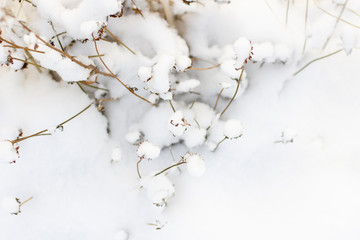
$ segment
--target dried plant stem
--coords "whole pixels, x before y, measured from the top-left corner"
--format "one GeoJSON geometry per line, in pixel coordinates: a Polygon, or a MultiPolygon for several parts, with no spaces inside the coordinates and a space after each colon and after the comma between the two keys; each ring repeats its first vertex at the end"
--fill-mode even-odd
{"type": "Polygon", "coordinates": [[[360,29],[360,26],[354,24],[345,20],[340,17],[336,16],[333,14],[320,7],[316,2],[315,5],[315,6],[325,13],[326,14],[337,19],[337,22],[340,21],[356,28],[360,29]]]}
{"type": "Polygon", "coordinates": [[[26,63],[32,65],[36,66],[38,68],[43,66],[37,65],[39,64],[34,63],[21,59],[13,57],[12,58],[12,59],[26,63]]]}
{"type": "Polygon", "coordinates": [[[285,22],[286,26],[288,23],[288,16],[290,4],[290,0],[287,0],[286,13],[285,22]]]}
{"type": "Polygon", "coordinates": [[[322,49],[323,50],[325,49],[329,41],[334,33],[337,26],[345,9],[348,2],[348,0],[346,0],[340,12],[338,17],[336,17],[337,19],[331,34],[330,35],[326,40],[326,41],[323,46],[322,49]]]}
{"type": "Polygon", "coordinates": [[[105,63],[102,58],[99,54],[99,52],[96,41],[95,37],[92,35],[96,51],[99,56],[99,58],[102,63],[109,72],[112,77],[113,77],[120,83],[131,93],[137,97],[150,104],[153,105],[151,102],[137,94],[130,88],[121,81],[110,69],[105,63]]]}
{"type": "Polygon", "coordinates": [[[59,35],[57,34],[56,33],[55,27],[54,26],[52,22],[53,21],[49,21],[50,24],[52,28],[56,35],[55,36],[57,40],[62,51],[64,51],[64,48],[59,38],[59,35]]]}
{"type": "Polygon", "coordinates": [[[173,27],[175,26],[173,13],[172,12],[170,8],[170,5],[169,0],[160,0],[160,1],[163,6],[164,14],[165,18],[170,26],[173,27]]]}
{"type": "MultiPolygon", "coordinates": [[[[43,133],[47,132],[48,130],[49,129],[45,129],[43,130],[38,132],[34,134],[25,137],[14,139],[16,140],[9,141],[13,144],[20,142],[33,137],[44,135],[43,133]]],[[[84,112],[88,109],[90,108],[93,103],[92,103],[78,113],[61,123],[57,126],[62,126],[64,125],[78,116],[84,112]]]]}
{"type": "Polygon", "coordinates": [[[103,88],[94,86],[90,84],[88,84],[84,82],[79,81],[81,82],[78,83],[85,85],[83,86],[91,87],[92,88],[101,90],[109,92],[111,90],[103,88]]]}
{"type": "Polygon", "coordinates": [[[308,6],[309,0],[306,0],[306,4],[305,19],[305,23],[304,32],[305,36],[303,48],[302,53],[304,54],[306,47],[307,42],[307,38],[306,34],[307,32],[307,28],[308,12],[308,6]]]}
{"type": "Polygon", "coordinates": [[[217,64],[215,65],[210,67],[204,68],[199,68],[191,67],[188,69],[197,70],[208,70],[219,67],[221,64],[217,64]]]}
{"type": "Polygon", "coordinates": [[[109,98],[107,99],[103,99],[99,100],[99,104],[97,108],[100,112],[103,108],[104,108],[102,104],[102,103],[111,101],[116,100],[118,99],[113,98],[109,98]]]}
{"type": "Polygon", "coordinates": [[[128,50],[135,55],[137,54],[126,45],[118,38],[107,28],[105,27],[104,29],[120,44],[126,48],[128,50]]]}
{"type": "Polygon", "coordinates": [[[139,165],[143,159],[143,157],[140,157],[139,161],[137,163],[137,172],[140,179],[142,178],[140,173],[139,166],[139,165]]]}
{"type": "MultiPolygon", "coordinates": [[[[90,66],[86,65],[73,57],[74,56],[71,56],[67,53],[53,46],[44,40],[35,33],[34,34],[36,37],[38,39],[48,47],[60,53],[71,60],[73,62],[84,68],[85,68],[89,69],[98,74],[102,74],[101,75],[113,77],[111,74],[103,72],[98,69],[94,66],[90,66]]],[[[28,32],[32,32],[32,30],[27,27],[22,21],[19,21],[19,22],[28,32]]]]}
{"type": "Polygon", "coordinates": [[[329,54],[315,59],[306,64],[306,65],[293,74],[293,76],[295,76],[305,69],[307,67],[313,63],[319,60],[329,57],[338,53],[342,51],[344,49],[340,49],[336,51],[329,54]]]}
{"type": "Polygon", "coordinates": [[[82,91],[82,93],[83,91],[86,95],[87,93],[84,89],[80,84],[81,83],[77,82],[76,83],[78,86],[82,91]]]}
{"type": "Polygon", "coordinates": [[[170,105],[174,113],[176,112],[176,111],[173,105],[171,100],[169,100],[170,105]]]}
{"type": "Polygon", "coordinates": [[[48,131],[48,129],[44,129],[46,130],[43,130],[34,134],[24,137],[20,138],[10,141],[13,145],[16,143],[20,142],[27,139],[37,136],[39,136],[43,133],[48,131]]]}
{"type": "Polygon", "coordinates": [[[360,17],[360,14],[352,9],[348,8],[345,9],[356,15],[360,17]]]}
{"type": "Polygon", "coordinates": [[[182,160],[181,161],[168,167],[161,171],[155,174],[154,176],[157,176],[165,172],[174,167],[178,166],[182,164],[184,164],[187,162],[183,160],[182,160]]]}
{"type": "Polygon", "coordinates": [[[241,72],[240,77],[239,77],[237,86],[234,94],[230,101],[223,111],[221,112],[220,117],[224,114],[231,104],[235,98],[237,94],[241,81],[244,70],[244,63],[243,66],[241,68],[241,72]]]}
{"type": "Polygon", "coordinates": [[[218,95],[214,106],[213,109],[215,111],[217,107],[217,105],[219,101],[221,95],[224,89],[225,88],[222,88],[218,95]]]}
{"type": "Polygon", "coordinates": [[[33,199],[33,197],[31,197],[22,202],[19,206],[20,209],[24,204],[33,199]]]}
{"type": "Polygon", "coordinates": [[[8,47],[17,48],[29,51],[40,53],[46,53],[42,51],[39,51],[25,47],[20,46],[5,39],[1,37],[0,36],[0,41],[2,41],[7,43],[10,45],[4,45],[4,47],[8,47]]]}
{"type": "Polygon", "coordinates": [[[39,73],[42,73],[41,68],[41,66],[40,65],[36,63],[36,61],[28,50],[24,50],[29,59],[32,61],[34,66],[35,66],[39,73]]]}
{"type": "Polygon", "coordinates": [[[215,152],[218,148],[220,144],[226,140],[227,139],[229,138],[225,137],[216,145],[216,146],[213,151],[215,152]]]}
{"type": "Polygon", "coordinates": [[[90,58],[96,58],[100,56],[102,57],[106,55],[104,54],[100,54],[98,55],[91,55],[87,57],[90,58]]]}
{"type": "Polygon", "coordinates": [[[191,60],[196,60],[206,62],[212,65],[217,65],[211,61],[205,59],[194,57],[190,57],[191,60]]]}

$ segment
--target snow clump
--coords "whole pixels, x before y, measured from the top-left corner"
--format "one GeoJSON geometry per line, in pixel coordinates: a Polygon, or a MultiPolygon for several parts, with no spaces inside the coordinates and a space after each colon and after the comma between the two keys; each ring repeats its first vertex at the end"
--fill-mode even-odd
{"type": "Polygon", "coordinates": [[[171,117],[168,125],[169,131],[175,136],[179,136],[183,135],[187,128],[187,127],[191,125],[188,123],[184,117],[182,112],[180,111],[176,111],[171,117]]]}
{"type": "Polygon", "coordinates": [[[142,135],[140,131],[132,131],[128,133],[125,137],[126,140],[131,144],[136,144],[141,141],[142,135]]]}
{"type": "Polygon", "coordinates": [[[0,143],[0,162],[5,162],[10,163],[16,161],[16,160],[18,157],[18,155],[13,145],[10,141],[6,140],[1,140],[0,143]]]}
{"type": "Polygon", "coordinates": [[[20,204],[19,200],[14,197],[10,196],[6,196],[8,197],[3,198],[1,202],[2,209],[9,213],[14,214],[20,213],[19,212],[20,204]]]}
{"type": "Polygon", "coordinates": [[[231,139],[235,139],[241,136],[243,132],[243,129],[241,121],[235,119],[231,119],[231,120],[226,121],[224,125],[223,132],[225,137],[231,139]]]}
{"type": "Polygon", "coordinates": [[[141,183],[142,187],[146,190],[148,197],[153,203],[154,204],[159,207],[163,207],[167,205],[167,200],[174,195],[175,190],[173,185],[170,180],[169,180],[165,174],[160,174],[156,176],[155,177],[153,173],[149,175],[142,178],[141,179],[141,183]]]}
{"type": "Polygon", "coordinates": [[[251,56],[252,52],[251,53],[252,49],[251,42],[247,39],[244,37],[242,37],[235,41],[235,42],[233,46],[236,57],[236,61],[235,65],[234,65],[236,69],[240,69],[243,65],[245,61],[246,64],[246,60],[251,56]]]}
{"type": "Polygon", "coordinates": [[[137,151],[137,155],[141,158],[154,159],[158,157],[160,153],[160,148],[156,145],[148,141],[144,141],[140,143],[138,148],[137,151]]]}
{"type": "Polygon", "coordinates": [[[122,230],[118,230],[115,234],[114,236],[114,240],[127,240],[128,238],[128,233],[125,231],[121,229],[122,230]]]}
{"type": "Polygon", "coordinates": [[[192,154],[188,153],[184,156],[184,160],[186,161],[186,167],[190,175],[194,177],[200,177],[204,174],[206,169],[204,161],[199,154],[192,154]]]}

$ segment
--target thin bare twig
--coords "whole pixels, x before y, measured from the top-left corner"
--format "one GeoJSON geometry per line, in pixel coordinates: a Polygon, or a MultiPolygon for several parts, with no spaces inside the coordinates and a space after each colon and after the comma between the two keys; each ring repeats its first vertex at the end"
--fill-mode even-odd
{"type": "MultiPolygon", "coordinates": [[[[326,41],[323,46],[322,49],[323,50],[325,49],[329,41],[334,33],[337,26],[345,9],[348,2],[348,0],[346,0],[339,14],[339,16],[338,16],[335,24],[331,34],[330,34],[326,40],[326,41]]],[[[317,7],[321,9],[318,5],[317,7]]]]}
{"type": "Polygon", "coordinates": [[[315,59],[306,64],[306,65],[293,74],[293,76],[296,76],[298,74],[307,67],[313,63],[319,60],[329,57],[338,53],[342,51],[344,49],[340,49],[336,51],[329,54],[315,59]]]}
{"type": "MultiPolygon", "coordinates": [[[[53,46],[44,40],[35,33],[34,34],[36,37],[38,39],[48,47],[60,53],[71,60],[73,62],[81,66],[81,67],[89,69],[96,73],[106,76],[114,77],[111,74],[103,72],[96,68],[95,66],[87,65],[76,59],[72,56],[71,56],[67,53],[53,46]]],[[[26,26],[22,21],[19,21],[20,24],[29,32],[34,32],[26,26]]]]}
{"type": "Polygon", "coordinates": [[[130,88],[119,79],[110,69],[105,63],[102,58],[99,54],[99,51],[97,45],[96,40],[93,34],[92,35],[96,51],[99,56],[99,58],[102,63],[109,72],[112,77],[113,77],[126,88],[129,92],[146,102],[152,105],[154,105],[151,102],[146,99],[135,93],[133,89],[130,88]]]}
{"type": "Polygon", "coordinates": [[[170,105],[174,113],[176,112],[176,111],[173,105],[171,100],[169,100],[170,105]]]}
{"type": "Polygon", "coordinates": [[[126,48],[128,50],[135,55],[137,54],[126,45],[118,38],[107,28],[105,27],[104,29],[120,44],[126,48]]]}
{"type": "Polygon", "coordinates": [[[290,4],[290,0],[287,1],[286,12],[286,16],[285,23],[287,26],[288,22],[288,16],[290,4]]]}
{"type": "Polygon", "coordinates": [[[235,98],[237,94],[241,81],[244,70],[244,63],[243,66],[241,68],[241,72],[240,77],[239,77],[237,86],[234,94],[230,101],[223,111],[221,112],[220,117],[224,114],[231,104],[235,98]]]}
{"type": "Polygon", "coordinates": [[[227,139],[229,138],[225,137],[216,145],[216,146],[213,151],[215,152],[218,148],[220,144],[226,140],[227,139]]]}
{"type": "Polygon", "coordinates": [[[184,164],[187,162],[183,160],[182,160],[181,161],[168,167],[161,171],[155,174],[154,176],[157,176],[165,172],[174,167],[178,166],[182,164],[184,164]]]}
{"type": "Polygon", "coordinates": [[[216,65],[209,67],[205,68],[201,68],[191,67],[188,69],[197,70],[208,70],[219,67],[221,64],[216,64],[216,65]]]}
{"type": "MultiPolygon", "coordinates": [[[[45,129],[43,130],[25,137],[14,139],[16,140],[9,141],[13,144],[23,141],[32,137],[39,136],[44,133],[50,130],[47,129],[45,129]]],[[[61,123],[57,126],[62,126],[64,125],[81,114],[91,107],[92,103],[78,113],[61,123]]]]}
{"type": "Polygon", "coordinates": [[[8,47],[17,48],[30,51],[40,53],[45,53],[45,52],[32,49],[26,47],[20,46],[5,39],[1,37],[0,36],[0,40],[9,44],[10,45],[4,45],[4,47],[8,47]]]}
{"type": "Polygon", "coordinates": [[[142,178],[140,173],[139,166],[139,165],[143,159],[143,157],[140,157],[139,161],[137,163],[137,172],[140,179],[142,178]]]}
{"type": "Polygon", "coordinates": [[[24,204],[33,199],[33,197],[31,197],[22,202],[19,206],[20,209],[24,204]]]}
{"type": "Polygon", "coordinates": [[[307,28],[308,12],[308,6],[309,0],[306,0],[306,5],[305,20],[305,24],[304,31],[305,37],[304,42],[303,49],[302,53],[304,54],[306,48],[307,40],[307,28]]]}
{"type": "Polygon", "coordinates": [[[218,95],[214,106],[213,109],[215,111],[217,107],[217,105],[219,101],[221,95],[224,89],[225,88],[222,88],[218,95]]]}

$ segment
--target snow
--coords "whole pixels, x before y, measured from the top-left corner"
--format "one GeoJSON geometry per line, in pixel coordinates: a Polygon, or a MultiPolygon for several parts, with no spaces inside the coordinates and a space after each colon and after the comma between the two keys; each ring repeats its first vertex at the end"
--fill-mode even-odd
{"type": "Polygon", "coordinates": [[[289,1],[288,22],[285,22],[288,1],[266,0],[219,1],[203,0],[187,4],[182,1],[110,0],[33,0],[36,7],[26,1],[2,1],[0,13],[1,38],[6,39],[0,45],[0,130],[0,239],[56,240],[141,239],[174,240],[265,239],[354,240],[360,237],[360,201],[359,124],[360,120],[359,45],[358,28],[336,18],[347,3],[341,18],[355,25],[359,25],[360,1],[329,0],[309,1],[307,24],[305,28],[305,1],[289,1]],[[39,42],[34,33],[59,50],[61,41],[64,52],[85,64],[105,73],[101,74],[80,66],[62,54],[39,42]],[[97,55],[91,35],[103,34],[97,43],[99,52],[109,68],[133,93],[112,77],[97,55]],[[243,61],[248,59],[236,97],[226,111],[221,114],[234,96],[243,61]],[[80,115],[74,116],[91,103],[101,101],[103,106],[102,112],[94,105],[80,115]],[[29,64],[21,65],[19,60],[10,65],[10,55],[26,60],[29,64]],[[62,131],[55,130],[59,124],[73,116],[62,131]],[[46,128],[51,135],[35,135],[46,128]],[[22,205],[19,215],[19,204],[32,196],[32,200],[22,205]],[[13,145],[7,140],[26,138],[13,145]],[[7,46],[12,43],[28,49],[28,53],[19,47],[7,46]],[[31,31],[26,30],[17,20],[22,20],[31,31]],[[46,54],[33,52],[35,47],[46,54]],[[327,15],[319,6],[335,16],[327,15]],[[318,59],[336,51],[332,56],[318,59]],[[295,72],[305,66],[303,70],[294,76],[295,72]]]}
{"type": "Polygon", "coordinates": [[[191,176],[196,177],[200,177],[205,173],[205,169],[206,170],[204,161],[199,154],[191,154],[189,153],[184,156],[184,160],[186,161],[186,166],[187,170],[191,176]]]}
{"type": "Polygon", "coordinates": [[[51,2],[44,0],[34,0],[33,3],[36,4],[38,10],[41,16],[44,18],[62,26],[71,37],[75,39],[91,39],[91,33],[97,30],[98,22],[105,22],[107,16],[115,13],[121,11],[122,6],[121,2],[114,0],[109,0],[102,2],[91,0],[75,1],[72,3],[68,1],[60,1],[56,0],[51,2]]]}
{"type": "Polygon", "coordinates": [[[148,141],[144,141],[140,143],[136,152],[139,157],[141,158],[154,159],[158,157],[160,153],[160,148],[156,145],[148,141]]]}
{"type": "Polygon", "coordinates": [[[189,148],[193,148],[197,146],[201,145],[204,143],[206,134],[206,130],[203,128],[198,128],[194,127],[188,130],[187,131],[183,138],[186,146],[189,148]]]}
{"type": "MultiPolygon", "coordinates": [[[[38,47],[36,50],[46,52],[44,53],[36,53],[38,52],[32,54],[35,59],[39,61],[40,65],[46,68],[57,72],[64,81],[72,82],[75,81],[82,81],[87,80],[90,74],[91,70],[87,68],[84,68],[67,58],[62,56],[60,53],[50,48],[43,43],[39,39],[37,43],[38,47]]],[[[86,65],[89,65],[93,63],[89,59],[82,56],[78,56],[79,60],[86,60],[86,62],[82,62],[86,65]]],[[[27,45],[31,48],[33,46],[27,45]]]]}
{"type": "Polygon", "coordinates": [[[223,89],[227,89],[232,87],[233,85],[233,84],[225,82],[221,82],[220,85],[223,89]]]}
{"type": "Polygon", "coordinates": [[[196,79],[189,79],[187,80],[181,81],[178,85],[177,83],[176,90],[178,92],[188,92],[192,90],[200,85],[200,81],[196,79]]]}
{"type": "Polygon", "coordinates": [[[12,143],[8,140],[1,140],[0,143],[0,162],[10,163],[14,161],[18,158],[18,156],[14,147],[12,143]]]}
{"type": "Polygon", "coordinates": [[[243,133],[243,127],[241,121],[234,119],[229,119],[231,120],[226,121],[224,125],[224,136],[230,139],[236,138],[240,137],[243,133]]]}
{"type": "Polygon", "coordinates": [[[119,230],[115,233],[114,240],[126,240],[128,239],[128,235],[126,231],[124,230],[119,230]]]}

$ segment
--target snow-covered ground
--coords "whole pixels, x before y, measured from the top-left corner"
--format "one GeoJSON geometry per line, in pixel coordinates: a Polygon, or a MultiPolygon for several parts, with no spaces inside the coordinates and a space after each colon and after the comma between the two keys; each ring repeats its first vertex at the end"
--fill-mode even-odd
{"type": "Polygon", "coordinates": [[[267,239],[356,240],[360,238],[360,85],[359,50],[360,2],[356,0],[237,0],[228,1],[214,0],[183,1],[179,0],[103,0],[48,0],[19,1],[1,0],[0,87],[0,240],[146,240],[215,240],[232,239],[259,240],[267,239]]]}

